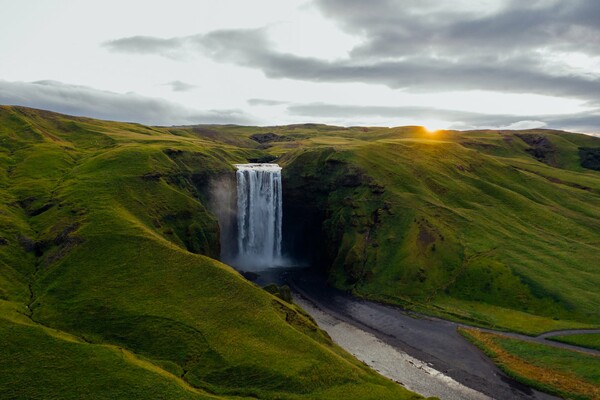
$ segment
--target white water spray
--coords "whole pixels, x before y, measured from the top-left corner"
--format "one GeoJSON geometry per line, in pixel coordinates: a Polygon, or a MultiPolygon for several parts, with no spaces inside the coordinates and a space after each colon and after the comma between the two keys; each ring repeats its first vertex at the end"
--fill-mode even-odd
{"type": "Polygon", "coordinates": [[[238,255],[236,264],[243,267],[248,267],[256,269],[274,267],[281,262],[282,220],[282,194],[281,167],[276,164],[236,164],[237,189],[238,255]]]}

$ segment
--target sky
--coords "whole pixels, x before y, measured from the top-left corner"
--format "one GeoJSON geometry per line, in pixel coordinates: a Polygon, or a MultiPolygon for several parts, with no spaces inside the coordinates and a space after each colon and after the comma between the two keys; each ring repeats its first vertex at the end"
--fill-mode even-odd
{"type": "Polygon", "coordinates": [[[0,104],[21,105],[75,115],[156,125],[222,124],[273,125],[312,122],[346,126],[358,125],[379,126],[423,125],[431,129],[524,129],[544,127],[600,135],[600,1],[594,0],[372,0],[216,0],[145,0],[0,0],[0,104]]]}

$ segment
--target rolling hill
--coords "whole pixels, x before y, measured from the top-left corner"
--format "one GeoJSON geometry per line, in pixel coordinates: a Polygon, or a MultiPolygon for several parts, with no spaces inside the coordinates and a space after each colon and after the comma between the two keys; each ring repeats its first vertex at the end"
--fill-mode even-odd
{"type": "Polygon", "coordinates": [[[0,392],[11,398],[230,398],[419,398],[374,373],[334,344],[301,309],[265,292],[220,261],[220,228],[211,203],[211,183],[233,177],[233,163],[274,161],[284,166],[284,246],[292,259],[319,267],[334,286],[368,298],[474,324],[530,333],[562,328],[600,326],[600,138],[551,130],[511,131],[426,132],[422,127],[377,128],[363,127],[344,128],[313,124],[268,127],[212,126],[153,127],[67,116],[34,109],[4,106],[0,108],[0,345],[0,392]]]}
{"type": "Polygon", "coordinates": [[[72,117],[18,107],[0,107],[0,196],[0,398],[178,398],[185,399],[208,398],[420,398],[398,385],[379,376],[331,342],[302,310],[267,293],[215,259],[219,253],[219,228],[215,217],[205,208],[206,185],[210,177],[233,171],[231,164],[262,153],[215,142],[193,133],[72,117]]]}

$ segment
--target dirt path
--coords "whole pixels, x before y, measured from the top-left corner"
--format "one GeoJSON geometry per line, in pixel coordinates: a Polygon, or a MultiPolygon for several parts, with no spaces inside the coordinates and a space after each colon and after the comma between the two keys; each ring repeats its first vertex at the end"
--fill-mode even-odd
{"type": "Polygon", "coordinates": [[[536,337],[542,339],[558,336],[568,335],[587,334],[600,334],[600,329],[571,329],[567,330],[559,330],[546,332],[536,337]]]}
{"type": "MultiPolygon", "coordinates": [[[[597,356],[600,356],[600,351],[595,349],[588,348],[550,340],[547,339],[556,336],[578,334],[600,333],[600,330],[594,329],[580,329],[564,330],[547,332],[535,337],[525,335],[516,333],[499,331],[482,328],[476,328],[484,332],[494,333],[529,342],[538,343],[553,347],[566,349],[597,356]]],[[[456,325],[470,328],[470,326],[456,323],[456,325]]]]}

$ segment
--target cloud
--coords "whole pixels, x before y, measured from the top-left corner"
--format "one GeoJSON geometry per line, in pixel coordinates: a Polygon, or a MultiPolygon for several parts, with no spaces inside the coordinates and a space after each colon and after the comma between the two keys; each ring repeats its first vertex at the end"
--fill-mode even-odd
{"type": "MultiPolygon", "coordinates": [[[[129,122],[137,122],[152,125],[179,125],[209,123],[226,124],[255,124],[257,120],[240,110],[194,110],[162,99],[143,96],[133,93],[122,94],[54,81],[20,82],[11,82],[0,80],[0,104],[19,105],[49,110],[66,114],[129,122]]],[[[357,118],[382,118],[404,120],[412,120],[416,124],[429,120],[447,121],[456,129],[528,129],[545,126],[551,128],[599,135],[600,119],[600,108],[588,112],[564,115],[541,115],[521,116],[498,114],[484,114],[453,110],[422,107],[397,107],[342,105],[318,103],[298,104],[275,100],[251,99],[247,102],[252,105],[286,105],[287,115],[325,122],[335,120],[353,121],[357,118]]]]}
{"type": "Polygon", "coordinates": [[[521,130],[534,129],[541,128],[547,126],[547,123],[541,121],[531,120],[521,120],[502,127],[498,127],[497,129],[506,130],[521,130]]]}
{"type": "Polygon", "coordinates": [[[198,86],[178,80],[174,80],[165,84],[165,85],[170,86],[172,91],[179,92],[184,92],[193,90],[197,88],[198,86]]]}
{"type": "Polygon", "coordinates": [[[376,6],[357,0],[316,0],[315,5],[328,17],[338,22],[342,28],[351,33],[359,33],[365,40],[353,50],[355,54],[388,57],[412,53],[460,57],[485,54],[497,59],[536,49],[585,52],[600,55],[600,27],[597,18],[600,13],[600,5],[597,1],[581,0],[562,1],[558,0],[514,1],[502,0],[475,2],[460,1],[446,2],[415,0],[379,0],[376,6]],[[476,2],[483,6],[478,8],[476,2]]]}
{"type": "Polygon", "coordinates": [[[557,127],[560,129],[571,130],[584,133],[600,133],[600,108],[589,112],[557,116],[549,116],[546,120],[549,126],[557,127]]]}
{"type": "MultiPolygon", "coordinates": [[[[338,18],[348,18],[347,24],[355,23],[358,31],[366,33],[367,43],[356,47],[348,58],[332,61],[294,55],[275,50],[265,29],[237,30],[221,30],[185,37],[166,39],[143,37],[124,38],[108,42],[107,46],[114,51],[162,55],[166,57],[183,57],[192,53],[200,54],[218,61],[259,69],[269,78],[286,78],[317,82],[355,82],[386,85],[391,88],[422,92],[465,90],[485,90],[501,92],[526,93],[573,97],[597,102],[600,96],[600,75],[595,73],[579,74],[564,68],[548,68],[548,64],[530,49],[511,52],[512,46],[505,49],[497,43],[493,45],[477,45],[480,38],[470,38],[477,43],[470,43],[465,33],[457,36],[456,42],[447,43],[420,25],[412,32],[413,23],[396,27],[403,19],[394,19],[384,12],[372,14],[368,22],[350,13],[353,9],[358,16],[365,6],[362,2],[354,1],[338,18]],[[453,46],[455,53],[448,53],[447,49],[453,46]],[[418,32],[423,32],[423,39],[419,37],[418,32]],[[388,24],[394,27],[386,30],[388,24]]],[[[329,5],[328,9],[333,15],[331,3],[342,9],[341,2],[321,2],[329,5]]],[[[455,24],[452,29],[457,30],[463,25],[455,24]]],[[[506,39],[507,45],[517,39],[506,39]]],[[[398,14],[406,18],[402,12],[391,13],[398,14]]]]}
{"type": "Polygon", "coordinates": [[[102,45],[112,51],[124,53],[141,54],[159,54],[168,57],[178,58],[180,54],[179,50],[178,50],[185,40],[181,38],[176,38],[166,39],[147,36],[135,36],[131,37],[104,42],[102,45]]]}
{"type": "Polygon", "coordinates": [[[396,107],[343,105],[316,103],[292,104],[287,107],[288,113],[292,115],[320,120],[351,120],[355,118],[367,118],[371,117],[405,121],[409,120],[418,125],[426,121],[443,121],[449,123],[452,129],[515,129],[531,129],[545,127],[589,134],[599,133],[600,129],[600,108],[589,112],[563,115],[541,115],[521,116],[506,114],[486,114],[444,109],[421,107],[396,107]]]}
{"type": "Polygon", "coordinates": [[[167,38],[137,36],[110,41],[104,45],[112,51],[134,54],[152,54],[170,58],[184,59],[193,55],[207,57],[216,61],[261,70],[268,78],[334,83],[358,83],[384,85],[390,88],[415,93],[477,90],[510,93],[526,93],[584,100],[593,111],[568,115],[531,115],[519,117],[511,115],[490,115],[414,107],[395,108],[338,106],[334,105],[294,104],[262,99],[248,99],[249,106],[287,105],[289,114],[311,118],[344,118],[348,120],[357,115],[390,118],[399,113],[417,118],[456,121],[458,126],[522,127],[546,126],[587,132],[600,130],[600,25],[598,21],[600,2],[588,0],[533,0],[526,2],[518,0],[493,0],[440,2],[436,0],[379,0],[374,3],[360,0],[314,0],[311,5],[347,33],[357,38],[356,45],[344,58],[328,60],[285,52],[285,43],[273,44],[268,28],[219,30],[195,35],[167,38]]]}
{"type": "Polygon", "coordinates": [[[290,104],[290,103],[286,101],[267,99],[252,98],[247,100],[248,105],[253,106],[272,106],[285,105],[290,104]]]}
{"type": "Polygon", "coordinates": [[[55,81],[19,82],[12,82],[0,80],[0,104],[18,105],[44,109],[66,114],[129,122],[137,122],[152,125],[175,125],[209,123],[226,123],[249,124],[253,122],[252,118],[240,110],[196,110],[187,108],[176,103],[157,98],[148,97],[133,93],[123,94],[100,90],[85,86],[73,85],[55,81]]]}

